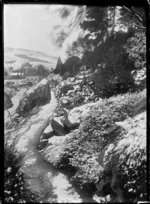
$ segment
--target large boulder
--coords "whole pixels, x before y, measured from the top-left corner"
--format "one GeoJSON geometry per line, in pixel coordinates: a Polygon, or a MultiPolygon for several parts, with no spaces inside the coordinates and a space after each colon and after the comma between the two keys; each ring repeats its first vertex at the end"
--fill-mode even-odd
{"type": "Polygon", "coordinates": [[[74,129],[78,127],[80,124],[80,122],[76,121],[78,122],[71,122],[68,118],[68,110],[64,108],[63,110],[64,112],[64,117],[63,124],[66,128],[70,129],[74,129]]]}
{"type": "MultiPolygon", "coordinates": [[[[97,160],[100,166],[102,166],[104,170],[103,171],[104,175],[108,175],[107,177],[101,176],[99,180],[96,184],[97,190],[100,195],[104,193],[103,191],[107,185],[111,184],[110,185],[112,192],[115,192],[115,201],[118,202],[131,201],[128,195],[128,193],[124,198],[123,194],[126,183],[129,185],[128,189],[129,191],[131,179],[134,179],[134,184],[132,184],[132,191],[137,192],[133,196],[132,200],[138,200],[140,193],[138,193],[138,189],[143,189],[143,192],[146,192],[146,184],[145,186],[146,178],[146,165],[144,165],[146,162],[146,112],[142,112],[133,118],[129,118],[121,122],[116,122],[116,126],[110,128],[109,132],[112,134],[114,133],[111,131],[117,131],[119,127],[121,131],[116,139],[110,141],[110,142],[100,153],[97,160]],[[124,181],[120,184],[120,178],[122,175],[124,181]],[[137,176],[134,178],[135,174],[137,176]],[[136,158],[140,158],[139,160],[136,158]]],[[[106,196],[106,194],[102,196],[106,196]]]]}
{"type": "Polygon", "coordinates": [[[13,104],[11,100],[11,98],[5,91],[4,94],[4,108],[5,110],[10,108],[14,105],[13,104]]]}
{"type": "Polygon", "coordinates": [[[44,150],[43,155],[44,159],[50,163],[55,167],[57,167],[57,166],[61,161],[64,147],[66,146],[65,143],[65,142],[68,137],[68,135],[64,136],[60,136],[62,137],[55,136],[51,137],[48,141],[48,143],[44,150]]]}
{"type": "Polygon", "coordinates": [[[48,138],[53,136],[54,132],[53,133],[53,129],[51,125],[51,124],[47,126],[43,132],[43,139],[48,139],[48,138]]]}
{"type": "Polygon", "coordinates": [[[64,113],[65,117],[63,121],[64,126],[67,126],[69,129],[74,128],[79,126],[81,121],[88,113],[95,104],[96,103],[90,103],[86,104],[82,106],[73,108],[70,112],[67,113],[66,109],[64,109],[64,113]]]}
{"type": "Polygon", "coordinates": [[[146,97],[142,98],[138,103],[136,103],[133,109],[132,114],[134,116],[138,115],[139,113],[145,110],[146,110],[146,97]]]}
{"type": "Polygon", "coordinates": [[[47,103],[51,98],[49,83],[49,82],[46,78],[42,80],[37,84],[32,87],[26,91],[24,95],[20,101],[19,105],[15,111],[21,115],[23,115],[27,113],[32,110],[35,106],[47,103]]]}
{"type": "Polygon", "coordinates": [[[67,131],[66,131],[64,126],[63,123],[62,123],[60,118],[58,117],[54,117],[51,121],[51,125],[53,129],[53,131],[54,131],[56,135],[60,136],[64,136],[66,133],[67,135],[67,131]]]}

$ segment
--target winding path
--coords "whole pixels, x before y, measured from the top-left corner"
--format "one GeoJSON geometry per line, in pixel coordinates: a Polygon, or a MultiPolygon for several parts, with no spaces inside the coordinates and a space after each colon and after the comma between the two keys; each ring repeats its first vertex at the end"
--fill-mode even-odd
{"type": "Polygon", "coordinates": [[[57,105],[57,102],[54,93],[52,92],[51,102],[41,107],[41,109],[37,115],[31,117],[25,125],[21,127],[17,134],[17,138],[15,144],[16,149],[19,153],[23,153],[25,156],[24,160],[25,162],[21,170],[24,174],[26,184],[31,191],[37,194],[38,201],[46,202],[51,203],[51,202],[58,203],[79,203],[83,202],[83,200],[87,202],[91,202],[91,200],[85,198],[81,198],[82,196],[76,190],[68,180],[67,176],[55,169],[49,164],[45,161],[44,161],[37,148],[40,138],[42,132],[48,124],[49,121],[52,116],[57,105]]]}

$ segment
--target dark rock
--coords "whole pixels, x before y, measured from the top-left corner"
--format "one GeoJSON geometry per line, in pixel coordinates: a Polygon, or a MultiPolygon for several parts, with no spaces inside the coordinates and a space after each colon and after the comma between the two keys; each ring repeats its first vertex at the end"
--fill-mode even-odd
{"type": "Polygon", "coordinates": [[[43,132],[43,139],[47,139],[53,136],[53,133],[54,135],[53,129],[51,125],[48,125],[43,132]]]}
{"type": "Polygon", "coordinates": [[[51,122],[51,126],[52,126],[54,132],[59,136],[65,136],[63,135],[67,134],[67,132],[64,127],[63,123],[61,122],[60,118],[56,117],[54,117],[51,122]]]}

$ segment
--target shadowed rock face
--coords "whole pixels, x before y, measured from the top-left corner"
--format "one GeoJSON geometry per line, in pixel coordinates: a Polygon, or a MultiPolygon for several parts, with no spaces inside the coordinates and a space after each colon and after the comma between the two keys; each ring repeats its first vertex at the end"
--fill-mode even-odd
{"type": "Polygon", "coordinates": [[[32,110],[35,106],[40,105],[46,104],[51,98],[50,92],[49,81],[47,79],[43,79],[36,85],[32,87],[28,90],[26,92],[22,99],[21,99],[18,107],[17,108],[16,112],[20,114],[21,115],[27,114],[28,112],[32,110]]]}
{"type": "Polygon", "coordinates": [[[51,127],[52,125],[53,130],[55,133],[56,134],[60,136],[62,136],[68,133],[65,129],[60,119],[61,118],[55,117],[54,117],[51,122],[51,127]]]}
{"type": "Polygon", "coordinates": [[[13,105],[13,104],[10,97],[7,93],[4,92],[4,109],[6,110],[12,107],[13,105]]]}

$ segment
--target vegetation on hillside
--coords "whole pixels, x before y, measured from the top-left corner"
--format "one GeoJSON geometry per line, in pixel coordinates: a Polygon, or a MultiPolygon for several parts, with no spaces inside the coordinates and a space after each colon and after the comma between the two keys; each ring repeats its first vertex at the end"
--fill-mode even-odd
{"type": "Polygon", "coordinates": [[[134,80],[133,71],[136,71],[137,75],[139,70],[145,67],[146,63],[146,29],[145,24],[146,20],[145,18],[146,14],[144,8],[138,8],[134,7],[130,8],[124,7],[109,6],[107,7],[86,7],[86,19],[82,19],[82,22],[79,21],[79,25],[83,30],[89,32],[83,37],[79,37],[78,41],[74,42],[68,49],[68,58],[64,64],[59,57],[56,68],[54,71],[60,74],[64,77],[71,77],[78,73],[80,65],[85,65],[89,69],[93,71],[97,70],[95,74],[94,74],[95,92],[98,96],[103,98],[112,96],[116,94],[121,94],[133,91],[138,88],[134,80]],[[117,22],[120,26],[120,30],[116,30],[117,22]],[[77,56],[82,53],[82,57],[80,58],[77,56]]]}
{"type": "MultiPolygon", "coordinates": [[[[54,90],[59,103],[59,115],[56,111],[55,115],[63,117],[66,112],[74,108],[91,102],[95,102],[88,114],[82,119],[78,128],[74,130],[70,130],[63,142],[54,144],[48,144],[44,153],[46,159],[56,168],[73,172],[70,179],[91,194],[96,191],[96,184],[101,181],[109,181],[110,192],[106,192],[103,188],[99,196],[105,196],[114,193],[113,188],[111,184],[113,176],[117,175],[119,184],[126,202],[135,202],[140,200],[146,200],[147,193],[146,188],[146,119],[145,115],[146,105],[143,105],[142,113],[135,116],[133,110],[138,102],[145,101],[146,94],[146,15],[144,7],[129,7],[123,6],[119,8],[115,6],[99,7],[90,7],[86,6],[85,9],[81,9],[80,12],[85,12],[85,14],[76,19],[73,24],[78,25],[86,34],[78,38],[67,50],[68,57],[63,64],[59,56],[56,67],[51,73],[42,65],[34,67],[29,63],[22,64],[20,71],[27,76],[32,75],[37,75],[43,77],[47,77],[51,85],[54,90]]],[[[57,40],[59,47],[63,44],[63,40],[67,35],[64,31],[57,40]]],[[[13,167],[9,168],[7,163],[6,168],[6,173],[11,172],[13,167]]],[[[30,105],[35,107],[35,100],[30,105]]],[[[6,190],[5,195],[11,192],[6,190]]],[[[63,12],[60,13],[64,19],[63,12]]],[[[66,15],[69,15],[66,8],[66,15]]],[[[6,178],[10,175],[5,174],[6,178]]]]}
{"type": "Polygon", "coordinates": [[[23,174],[18,170],[21,168],[23,160],[23,155],[21,155],[17,156],[16,152],[12,143],[11,147],[6,141],[4,148],[5,155],[4,156],[4,201],[8,203],[20,203],[35,202],[35,195],[33,194],[26,188],[24,179],[23,174]]]}

